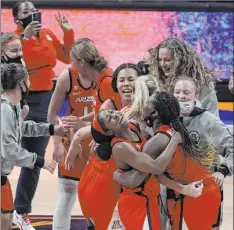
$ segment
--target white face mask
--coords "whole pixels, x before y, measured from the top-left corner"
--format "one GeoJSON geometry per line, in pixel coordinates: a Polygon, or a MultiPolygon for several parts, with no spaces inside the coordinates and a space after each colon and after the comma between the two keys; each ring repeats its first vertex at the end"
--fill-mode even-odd
{"type": "Polygon", "coordinates": [[[190,115],[192,111],[195,106],[195,102],[193,101],[189,101],[187,102],[179,102],[180,108],[180,114],[184,116],[188,116],[190,115]]]}

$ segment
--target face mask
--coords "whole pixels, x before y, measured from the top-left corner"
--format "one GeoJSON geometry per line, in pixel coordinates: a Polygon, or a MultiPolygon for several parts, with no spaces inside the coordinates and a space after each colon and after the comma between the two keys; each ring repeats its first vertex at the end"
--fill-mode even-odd
{"type": "Polygon", "coordinates": [[[149,116],[150,117],[145,118],[144,121],[145,121],[147,126],[151,128],[153,127],[154,121],[155,121],[157,117],[155,116],[154,116],[156,112],[157,111],[153,111],[149,116]]]}
{"type": "Polygon", "coordinates": [[[186,116],[190,115],[190,114],[192,111],[195,105],[195,102],[194,101],[191,101],[187,102],[179,102],[180,108],[180,113],[181,115],[186,116]]]}
{"type": "Polygon", "coordinates": [[[22,100],[26,98],[27,97],[29,93],[29,89],[25,82],[24,83],[26,89],[25,93],[22,88],[21,86],[21,88],[22,100]]]}
{"type": "Polygon", "coordinates": [[[5,54],[4,55],[6,56],[1,56],[1,63],[6,63],[7,64],[12,63],[16,63],[21,64],[25,66],[24,62],[20,56],[15,58],[11,58],[5,54]]]}
{"type": "Polygon", "coordinates": [[[25,29],[32,21],[32,15],[29,15],[29,16],[23,19],[17,19],[23,23],[21,24],[25,29]]]}

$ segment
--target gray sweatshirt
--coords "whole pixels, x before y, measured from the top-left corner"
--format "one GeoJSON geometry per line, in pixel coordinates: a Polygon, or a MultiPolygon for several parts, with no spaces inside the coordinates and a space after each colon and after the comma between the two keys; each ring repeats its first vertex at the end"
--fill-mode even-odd
{"type": "MultiPolygon", "coordinates": [[[[211,88],[209,89],[208,87],[204,87],[201,92],[198,99],[201,103],[204,109],[205,109],[216,116],[219,117],[219,111],[218,100],[216,95],[215,88],[211,88]]],[[[211,84],[213,84],[212,82],[211,84]]]]}
{"type": "Polygon", "coordinates": [[[206,141],[210,143],[218,154],[219,154],[217,159],[220,163],[220,167],[224,167],[228,170],[225,170],[224,174],[229,176],[233,175],[233,136],[223,122],[216,116],[207,111],[201,113],[201,104],[198,100],[196,103],[197,110],[198,112],[193,111],[190,117],[183,117],[183,123],[186,127],[191,137],[195,143],[199,146],[199,142],[202,141],[202,142],[206,141]]]}
{"type": "Polygon", "coordinates": [[[23,136],[27,137],[50,136],[49,128],[50,124],[42,123],[38,124],[33,121],[23,121],[21,117],[21,113],[20,102],[18,105],[14,105],[9,98],[2,94],[1,95],[1,129],[2,133],[1,152],[1,176],[8,176],[12,171],[14,166],[33,168],[35,165],[43,168],[44,162],[44,158],[40,157],[35,153],[28,152],[27,150],[21,147],[21,140],[23,136]]]}

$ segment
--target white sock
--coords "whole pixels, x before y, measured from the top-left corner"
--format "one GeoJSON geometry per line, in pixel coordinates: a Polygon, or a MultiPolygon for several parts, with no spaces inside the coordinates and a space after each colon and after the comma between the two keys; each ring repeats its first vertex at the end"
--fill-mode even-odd
{"type": "Polygon", "coordinates": [[[75,203],[77,197],[78,185],[78,181],[74,181],[69,179],[61,178],[59,178],[58,195],[56,206],[56,209],[53,218],[53,230],[70,230],[71,216],[72,209],[75,203]]]}

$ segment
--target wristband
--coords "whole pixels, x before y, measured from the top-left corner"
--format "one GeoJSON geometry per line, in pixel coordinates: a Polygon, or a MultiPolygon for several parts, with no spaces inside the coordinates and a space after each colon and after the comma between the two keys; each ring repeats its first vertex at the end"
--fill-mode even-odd
{"type": "Polygon", "coordinates": [[[29,40],[29,38],[23,33],[19,35],[21,36],[20,37],[24,40],[29,40]]]}
{"type": "Polygon", "coordinates": [[[54,134],[54,125],[52,124],[50,124],[49,128],[49,132],[52,137],[54,134]]]}

